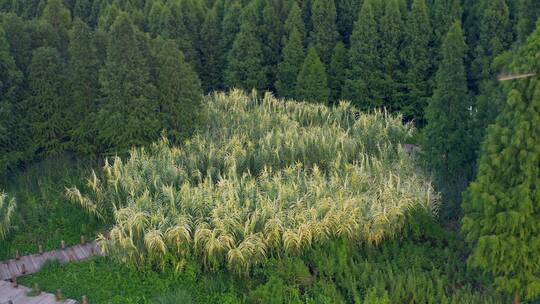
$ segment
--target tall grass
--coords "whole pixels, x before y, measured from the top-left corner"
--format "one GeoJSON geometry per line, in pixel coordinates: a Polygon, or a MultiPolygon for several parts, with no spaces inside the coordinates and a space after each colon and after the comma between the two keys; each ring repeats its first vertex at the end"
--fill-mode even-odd
{"type": "Polygon", "coordinates": [[[6,193],[0,191],[0,240],[4,239],[8,233],[11,228],[12,220],[15,212],[16,206],[16,202],[14,198],[10,198],[6,193]]]}
{"type": "Polygon", "coordinates": [[[262,100],[254,94],[249,96],[240,91],[233,91],[228,94],[218,93],[207,97],[205,104],[211,121],[206,129],[179,147],[173,147],[164,139],[147,148],[133,149],[127,161],[117,157],[107,161],[101,174],[93,173],[85,188],[69,188],[66,195],[97,216],[113,219],[115,224],[111,231],[111,242],[104,243],[109,252],[121,260],[142,264],[150,262],[164,267],[170,263],[180,270],[190,258],[200,259],[206,268],[215,269],[224,265],[239,273],[247,273],[252,266],[263,263],[270,257],[299,254],[316,244],[321,245],[336,239],[346,239],[352,242],[376,243],[400,233],[409,210],[418,208],[435,212],[437,195],[433,191],[431,184],[417,168],[413,159],[400,147],[415,133],[412,125],[403,125],[400,117],[380,112],[359,115],[348,103],[335,108],[278,100],[267,94],[262,100]]]}

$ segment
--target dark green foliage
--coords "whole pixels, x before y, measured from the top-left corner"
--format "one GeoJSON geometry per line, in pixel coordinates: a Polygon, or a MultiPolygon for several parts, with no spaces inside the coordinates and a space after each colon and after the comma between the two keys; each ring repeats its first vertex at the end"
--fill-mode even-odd
{"type": "Polygon", "coordinates": [[[296,86],[297,78],[304,61],[305,53],[300,32],[295,27],[290,34],[283,50],[282,60],[278,66],[276,89],[280,97],[289,98],[294,98],[296,95],[296,86]]]}
{"type": "Polygon", "coordinates": [[[66,89],[64,71],[60,56],[57,50],[49,47],[41,47],[33,52],[32,62],[29,67],[28,83],[29,89],[28,95],[26,100],[28,112],[27,117],[31,129],[32,137],[32,150],[39,155],[53,155],[61,153],[65,150],[69,140],[68,133],[70,126],[69,121],[67,121],[67,109],[68,103],[63,93],[66,89]]]}
{"type": "Polygon", "coordinates": [[[345,83],[342,94],[344,99],[350,100],[355,106],[361,110],[371,109],[381,105],[379,96],[380,80],[382,77],[380,71],[380,57],[378,51],[379,39],[372,0],[365,0],[351,36],[351,47],[349,53],[349,74],[345,83]]]}
{"type": "Polygon", "coordinates": [[[73,122],[73,126],[71,130],[72,149],[86,155],[94,155],[97,151],[97,144],[96,140],[97,128],[95,121],[98,109],[99,91],[99,85],[98,76],[100,66],[96,47],[93,40],[94,36],[90,28],[83,22],[79,19],[75,19],[70,35],[68,75],[69,91],[69,119],[73,122]]]}
{"type": "Polygon", "coordinates": [[[441,46],[447,32],[454,22],[461,20],[463,14],[463,10],[459,0],[432,0],[432,13],[433,27],[435,34],[437,46],[441,46]]]}
{"type": "Polygon", "coordinates": [[[291,5],[289,13],[285,23],[285,27],[284,29],[288,37],[292,32],[295,28],[299,32],[301,39],[303,45],[306,40],[307,35],[304,22],[302,18],[302,13],[296,1],[293,1],[291,5]]]}
{"type": "Polygon", "coordinates": [[[403,36],[402,32],[403,24],[398,0],[388,0],[380,25],[380,44],[379,53],[381,57],[382,71],[384,75],[381,84],[385,90],[381,90],[384,107],[392,111],[396,111],[401,110],[404,106],[404,100],[403,85],[404,77],[399,54],[399,50],[401,50],[403,41],[403,36]]]}
{"type": "Polygon", "coordinates": [[[328,77],[329,76],[330,101],[336,103],[340,100],[343,86],[347,76],[348,56],[347,50],[342,42],[338,42],[335,47],[329,67],[328,77]]]}
{"type": "Polygon", "coordinates": [[[66,57],[68,41],[69,41],[68,32],[71,22],[71,15],[69,9],[64,4],[62,0],[47,0],[47,3],[43,9],[43,12],[41,18],[44,22],[48,23],[51,27],[48,40],[49,46],[54,47],[58,50],[63,57],[66,57]]]}
{"type": "Polygon", "coordinates": [[[201,57],[202,70],[200,76],[206,92],[222,89],[222,72],[225,67],[222,57],[225,51],[219,42],[222,34],[221,25],[221,21],[219,15],[219,2],[217,2],[207,14],[202,28],[201,57]]]}
{"type": "Polygon", "coordinates": [[[24,149],[23,142],[24,138],[26,137],[20,125],[22,124],[23,118],[20,107],[17,101],[20,100],[20,85],[23,79],[23,75],[16,65],[14,59],[10,53],[10,48],[3,29],[0,25],[0,172],[6,172],[6,169],[16,164],[22,157],[20,149],[24,149]]]}
{"type": "Polygon", "coordinates": [[[404,45],[402,55],[406,71],[406,80],[407,93],[402,110],[403,114],[409,119],[415,120],[418,125],[424,125],[424,111],[432,92],[432,87],[431,80],[434,61],[433,56],[433,52],[430,48],[434,37],[431,25],[428,8],[425,0],[413,0],[412,7],[407,19],[404,45]]]}
{"type": "MultiPolygon", "coordinates": [[[[521,297],[527,300],[533,300],[540,295],[540,241],[538,234],[540,219],[540,149],[540,83],[536,77],[530,79],[513,81],[506,105],[494,124],[489,129],[482,148],[483,153],[479,161],[479,171],[475,180],[469,187],[464,197],[463,207],[465,214],[462,228],[468,241],[474,248],[469,260],[471,265],[482,269],[493,276],[495,285],[499,290],[515,296],[517,300],[521,297]]],[[[540,45],[540,25],[518,53],[512,67],[516,70],[525,70],[538,73],[540,69],[537,58],[540,45]]]]}
{"type": "Polygon", "coordinates": [[[225,83],[228,88],[238,87],[248,90],[255,89],[262,91],[267,88],[266,70],[264,64],[264,54],[262,49],[262,45],[256,32],[253,24],[246,23],[242,25],[240,31],[236,37],[229,55],[228,66],[225,78],[225,83]]]}
{"type": "Polygon", "coordinates": [[[310,41],[315,48],[321,59],[325,64],[329,64],[335,45],[339,38],[339,34],[337,30],[336,19],[337,18],[334,0],[313,0],[311,11],[311,18],[313,26],[313,30],[310,34],[310,41]]]}
{"type": "Polygon", "coordinates": [[[459,194],[468,181],[472,173],[470,167],[472,155],[470,128],[471,116],[471,99],[468,92],[464,60],[467,49],[460,23],[456,21],[449,31],[442,47],[442,58],[436,76],[436,81],[434,93],[426,110],[427,125],[424,130],[425,140],[424,149],[426,158],[430,167],[437,173],[439,188],[451,203],[445,210],[451,212],[456,212],[458,198],[459,194]]]}
{"type": "Polygon", "coordinates": [[[330,93],[328,86],[327,76],[325,66],[321,61],[314,47],[310,47],[307,52],[307,54],[297,79],[296,94],[296,98],[303,101],[327,103],[329,99],[330,93]]]}
{"type": "Polygon", "coordinates": [[[101,90],[104,98],[102,106],[98,114],[97,121],[99,128],[99,138],[103,146],[102,150],[111,153],[124,153],[133,146],[138,146],[148,144],[158,136],[160,131],[158,127],[158,114],[155,88],[150,81],[150,72],[147,59],[143,53],[146,41],[138,39],[137,32],[126,13],[121,13],[110,29],[107,51],[107,59],[100,73],[101,90]]]}
{"type": "Polygon", "coordinates": [[[480,19],[479,32],[479,39],[475,51],[475,59],[472,65],[474,80],[478,81],[487,80],[491,80],[494,72],[492,68],[492,62],[496,57],[508,49],[513,39],[511,29],[509,10],[505,0],[489,0],[481,8],[482,14],[480,19]]]}
{"type": "Polygon", "coordinates": [[[200,112],[202,97],[202,91],[200,81],[198,77],[191,67],[186,63],[182,54],[173,42],[167,40],[159,49],[156,57],[158,72],[157,86],[158,94],[157,98],[158,102],[160,127],[167,130],[167,134],[173,143],[180,143],[181,140],[191,135],[196,128],[202,123],[202,118],[200,112]]]}
{"type": "Polygon", "coordinates": [[[362,1],[358,0],[335,0],[336,9],[337,13],[337,28],[344,42],[349,46],[350,36],[352,32],[354,23],[357,17],[362,1]]]}
{"type": "Polygon", "coordinates": [[[516,0],[517,14],[517,31],[518,39],[523,42],[527,39],[528,35],[533,32],[534,29],[537,22],[540,17],[540,2],[533,0],[516,0]]]}

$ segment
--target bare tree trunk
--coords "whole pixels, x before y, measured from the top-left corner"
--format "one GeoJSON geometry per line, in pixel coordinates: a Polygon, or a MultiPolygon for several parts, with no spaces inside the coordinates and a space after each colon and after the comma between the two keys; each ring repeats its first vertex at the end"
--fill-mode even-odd
{"type": "Polygon", "coordinates": [[[514,297],[513,304],[520,304],[521,302],[520,296],[517,292],[514,297]]]}

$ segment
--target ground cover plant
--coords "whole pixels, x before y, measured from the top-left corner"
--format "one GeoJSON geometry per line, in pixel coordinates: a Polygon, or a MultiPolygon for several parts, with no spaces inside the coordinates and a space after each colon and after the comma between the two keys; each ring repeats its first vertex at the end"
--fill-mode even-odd
{"type": "Polygon", "coordinates": [[[84,235],[87,239],[95,238],[99,230],[105,229],[106,225],[72,204],[64,195],[65,187],[75,185],[82,185],[85,181],[83,176],[92,167],[93,161],[88,160],[83,164],[69,156],[60,156],[35,163],[23,170],[4,179],[2,183],[8,194],[3,206],[0,201],[0,224],[6,223],[5,219],[9,218],[10,228],[4,236],[0,233],[0,260],[6,260],[14,257],[17,250],[23,255],[37,253],[39,243],[47,250],[58,249],[62,239],[69,245],[77,244],[80,240],[80,236],[84,235]],[[11,202],[16,202],[16,212],[11,211],[14,206],[11,202]]]}
{"type": "Polygon", "coordinates": [[[271,258],[264,267],[255,267],[251,277],[239,276],[225,269],[210,272],[201,270],[196,260],[189,260],[181,273],[169,268],[158,272],[150,268],[141,269],[109,259],[101,258],[65,265],[51,264],[40,273],[20,279],[21,283],[30,286],[37,282],[45,291],[54,292],[60,287],[67,298],[79,299],[85,294],[94,303],[153,303],[157,304],[180,303],[198,303],[202,304],[225,303],[383,303],[508,303],[509,299],[498,294],[491,289],[489,278],[462,267],[467,251],[465,244],[456,233],[449,233],[426,214],[416,214],[410,220],[402,235],[395,240],[384,242],[378,246],[361,246],[340,240],[309,249],[304,254],[288,259],[271,258]]]}
{"type": "Polygon", "coordinates": [[[150,262],[163,267],[169,263],[180,270],[189,257],[197,256],[207,270],[224,265],[235,272],[245,274],[252,267],[272,257],[300,253],[315,244],[323,245],[332,240],[343,238],[356,242],[376,244],[399,233],[409,210],[420,209],[434,213],[437,197],[429,182],[415,165],[414,158],[402,150],[402,145],[413,133],[413,126],[402,124],[401,117],[378,112],[371,114],[359,114],[347,104],[334,108],[317,105],[279,100],[268,94],[264,99],[238,91],[210,95],[206,100],[210,122],[207,129],[179,147],[171,147],[165,139],[146,149],[134,149],[127,160],[116,158],[106,162],[102,173],[92,175],[85,189],[69,188],[67,195],[101,218],[113,218],[114,225],[111,230],[111,242],[104,242],[106,250],[122,260],[140,265],[150,262]]]}

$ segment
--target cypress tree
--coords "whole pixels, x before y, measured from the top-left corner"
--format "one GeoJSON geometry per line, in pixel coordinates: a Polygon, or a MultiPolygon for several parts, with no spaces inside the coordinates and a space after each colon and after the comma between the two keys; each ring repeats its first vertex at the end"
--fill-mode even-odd
{"type": "Polygon", "coordinates": [[[285,34],[284,23],[285,19],[283,18],[281,13],[284,5],[283,0],[265,0],[262,15],[262,23],[260,28],[260,32],[262,35],[263,50],[264,54],[266,70],[268,74],[268,82],[270,85],[269,89],[274,89],[274,85],[276,80],[277,66],[280,60],[280,55],[282,48],[283,38],[285,34]]]}
{"type": "Polygon", "coordinates": [[[147,25],[150,32],[154,37],[158,35],[164,38],[172,38],[173,32],[174,31],[170,25],[170,21],[172,17],[172,14],[168,6],[167,6],[161,1],[153,1],[147,19],[147,25]]]}
{"type": "Polygon", "coordinates": [[[331,61],[328,74],[329,78],[330,100],[331,102],[336,103],[340,100],[342,93],[342,88],[344,84],[346,77],[346,71],[348,63],[348,55],[347,50],[345,46],[342,42],[337,42],[331,61]]]}
{"type": "Polygon", "coordinates": [[[535,0],[516,0],[517,4],[517,33],[519,41],[523,42],[526,40],[530,33],[532,33],[535,28],[537,21],[540,17],[540,2],[535,0]]]}
{"type": "Polygon", "coordinates": [[[92,23],[92,4],[90,0],[76,0],[73,12],[73,16],[74,18],[78,18],[84,21],[85,23],[90,24],[92,23]]]}
{"type": "Polygon", "coordinates": [[[375,16],[371,0],[365,0],[355,25],[351,38],[351,48],[349,52],[349,69],[347,78],[343,89],[342,98],[349,100],[357,107],[361,110],[371,109],[380,105],[379,90],[382,76],[381,75],[380,59],[378,51],[379,38],[375,16]]]}
{"type": "MultiPolygon", "coordinates": [[[[477,176],[464,195],[463,207],[464,214],[462,230],[473,250],[469,260],[470,265],[480,268],[494,277],[494,284],[498,290],[514,296],[514,303],[520,303],[522,299],[532,301],[540,296],[540,236],[538,232],[540,228],[540,169],[540,81],[536,77],[513,81],[506,105],[494,124],[489,129],[484,143],[477,176]]],[[[540,47],[540,24],[518,53],[512,67],[515,71],[526,71],[540,73],[540,66],[538,62],[538,51],[540,47]]]]}
{"type": "MultiPolygon", "coordinates": [[[[46,38],[49,46],[57,48],[63,58],[67,58],[67,50],[69,38],[68,34],[71,23],[71,15],[69,9],[64,4],[62,0],[48,0],[43,10],[42,20],[51,26],[51,37],[46,38]]],[[[45,24],[41,27],[46,29],[45,24]]]]}
{"type": "Polygon", "coordinates": [[[308,49],[307,55],[297,79],[296,96],[299,101],[318,102],[326,104],[328,101],[330,94],[325,66],[321,61],[314,46],[308,49]]]}
{"type": "Polygon", "coordinates": [[[221,89],[223,81],[222,78],[222,72],[224,68],[223,62],[221,58],[223,52],[222,46],[219,42],[221,38],[221,22],[218,9],[219,2],[216,2],[211,10],[207,14],[202,28],[201,55],[202,70],[200,75],[204,89],[207,92],[221,89]]]}
{"type": "Polygon", "coordinates": [[[143,51],[143,46],[137,38],[136,29],[126,13],[121,13],[113,24],[110,32],[105,65],[100,72],[100,81],[104,102],[98,114],[99,138],[106,152],[119,153],[124,153],[133,146],[138,146],[147,144],[156,138],[159,132],[155,98],[155,87],[150,83],[151,78],[146,56],[143,51]]]}
{"type": "Polygon", "coordinates": [[[201,124],[202,115],[200,114],[202,98],[202,91],[200,82],[198,76],[184,59],[183,55],[172,41],[167,41],[160,49],[156,57],[158,66],[158,76],[157,80],[158,98],[159,118],[162,128],[167,130],[167,134],[172,142],[179,143],[183,139],[192,134],[195,129],[201,124]]]}
{"type": "Polygon", "coordinates": [[[295,28],[293,28],[286,43],[282,53],[283,58],[278,67],[276,87],[279,97],[294,99],[296,92],[296,81],[305,57],[305,53],[300,32],[295,28]]]}
{"type": "Polygon", "coordinates": [[[401,30],[403,26],[398,0],[389,0],[385,8],[384,16],[381,18],[380,31],[380,52],[382,61],[382,65],[384,76],[382,84],[385,89],[381,91],[383,99],[383,105],[388,109],[395,111],[401,110],[404,105],[403,82],[404,77],[400,61],[399,50],[402,50],[403,35],[401,30]]]}
{"type": "Polygon", "coordinates": [[[16,106],[19,99],[20,87],[22,81],[23,75],[17,67],[14,59],[10,53],[10,48],[3,29],[0,25],[0,121],[0,172],[6,172],[7,168],[14,165],[20,160],[26,135],[20,127],[23,122],[22,112],[20,106],[16,106]]]}
{"type": "Polygon", "coordinates": [[[350,38],[353,28],[353,26],[360,8],[359,5],[362,1],[354,0],[335,0],[336,9],[337,15],[337,29],[346,45],[349,45],[350,38]]]}
{"type": "Polygon", "coordinates": [[[436,41],[436,46],[440,46],[445,38],[448,31],[455,21],[461,20],[463,13],[462,6],[461,8],[460,0],[434,0],[432,12],[433,27],[435,35],[436,41]]]}
{"type": "Polygon", "coordinates": [[[62,95],[65,91],[64,85],[65,81],[61,59],[57,50],[49,47],[42,47],[35,50],[33,53],[32,61],[29,67],[28,84],[29,93],[27,98],[28,118],[32,133],[32,141],[33,145],[32,149],[38,155],[54,155],[62,153],[66,148],[69,139],[68,135],[69,123],[67,120],[67,107],[66,98],[62,95]]]}
{"type": "Polygon", "coordinates": [[[228,66],[225,78],[226,86],[230,88],[237,87],[242,88],[247,90],[256,89],[263,92],[267,87],[267,83],[266,72],[264,64],[264,56],[262,48],[262,44],[255,30],[256,27],[250,23],[244,23],[241,27],[240,31],[236,37],[229,55],[228,66]]]}
{"type": "MultiPolygon", "coordinates": [[[[463,33],[459,22],[455,22],[449,31],[441,49],[441,61],[436,76],[436,85],[433,96],[426,110],[427,125],[424,130],[425,138],[424,148],[426,159],[431,168],[438,174],[438,183],[441,191],[446,195],[446,199],[453,203],[458,200],[459,193],[463,190],[471,174],[470,166],[472,159],[472,150],[470,136],[470,127],[471,115],[470,108],[471,104],[468,92],[466,75],[464,63],[467,47],[465,43],[463,33]]],[[[456,211],[454,204],[445,210],[451,212],[456,211]]]]}
{"type": "Polygon", "coordinates": [[[296,1],[292,1],[289,13],[285,23],[285,27],[284,29],[289,38],[293,30],[296,29],[299,33],[303,44],[305,43],[307,36],[305,27],[304,22],[302,18],[302,13],[296,1]]]}
{"type": "Polygon", "coordinates": [[[406,118],[415,120],[418,125],[423,125],[424,117],[424,110],[427,105],[429,96],[431,96],[431,76],[433,64],[432,52],[430,50],[433,34],[428,9],[425,0],[413,0],[412,7],[407,19],[404,47],[402,55],[406,70],[406,86],[408,92],[402,111],[406,118]]]}
{"type": "Polygon", "coordinates": [[[97,50],[93,40],[93,33],[89,26],[81,20],[77,18],[73,23],[72,29],[70,33],[70,42],[68,51],[69,55],[68,80],[70,87],[69,93],[70,101],[70,119],[73,123],[71,134],[74,149],[80,153],[91,154],[97,152],[96,133],[95,122],[98,106],[97,102],[99,97],[99,71],[100,65],[97,55],[97,50]]]}
{"type": "Polygon", "coordinates": [[[489,79],[494,76],[491,66],[494,58],[507,50],[512,42],[512,36],[509,11],[505,0],[491,0],[485,2],[481,9],[482,13],[480,20],[479,31],[479,39],[475,51],[475,59],[473,63],[473,72],[475,81],[479,81],[489,79]]]}
{"type": "Polygon", "coordinates": [[[329,64],[333,50],[339,38],[336,22],[336,10],[334,0],[313,0],[311,12],[311,16],[313,27],[313,29],[310,35],[310,41],[315,48],[321,59],[325,64],[329,64]]]}

